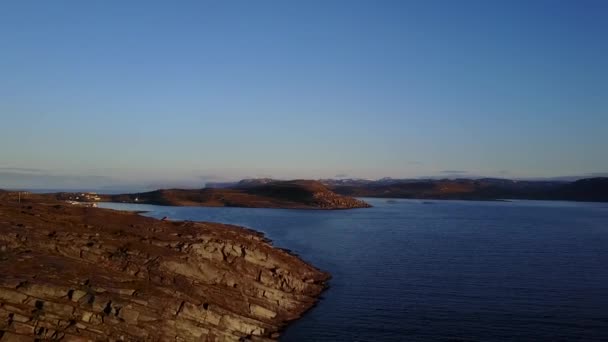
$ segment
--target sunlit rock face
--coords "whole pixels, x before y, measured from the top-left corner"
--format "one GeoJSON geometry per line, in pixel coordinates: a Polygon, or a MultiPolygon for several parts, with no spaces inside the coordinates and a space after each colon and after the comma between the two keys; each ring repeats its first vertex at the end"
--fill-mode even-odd
{"type": "Polygon", "coordinates": [[[243,228],[222,224],[160,221],[130,213],[58,204],[0,202],[0,332],[2,341],[69,338],[73,340],[97,340],[101,339],[196,341],[257,340],[276,339],[285,323],[297,318],[313,305],[325,286],[328,275],[318,270],[285,251],[273,247],[259,234],[243,228]]]}

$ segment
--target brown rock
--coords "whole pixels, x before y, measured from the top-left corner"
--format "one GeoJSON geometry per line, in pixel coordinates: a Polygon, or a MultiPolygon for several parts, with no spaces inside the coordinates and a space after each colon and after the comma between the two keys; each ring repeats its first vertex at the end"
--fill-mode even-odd
{"type": "Polygon", "coordinates": [[[220,224],[160,221],[130,213],[75,206],[60,206],[29,202],[30,209],[24,210],[16,203],[2,202],[0,197],[0,273],[0,330],[4,331],[1,341],[17,341],[22,338],[32,339],[95,340],[235,340],[243,339],[258,340],[277,339],[279,331],[288,321],[297,317],[312,306],[323,289],[328,276],[283,250],[273,248],[261,234],[238,227],[220,224]]]}

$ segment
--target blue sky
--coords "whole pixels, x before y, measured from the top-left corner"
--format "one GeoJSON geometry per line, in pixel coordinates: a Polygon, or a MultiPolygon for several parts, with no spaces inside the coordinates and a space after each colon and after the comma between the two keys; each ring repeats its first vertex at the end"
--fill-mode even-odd
{"type": "Polygon", "coordinates": [[[494,176],[517,178],[589,174],[608,171],[608,2],[604,1],[136,1],[19,1],[0,1],[0,187],[31,186],[56,187],[111,184],[196,185],[205,181],[264,176],[283,178],[353,177],[494,176]]]}

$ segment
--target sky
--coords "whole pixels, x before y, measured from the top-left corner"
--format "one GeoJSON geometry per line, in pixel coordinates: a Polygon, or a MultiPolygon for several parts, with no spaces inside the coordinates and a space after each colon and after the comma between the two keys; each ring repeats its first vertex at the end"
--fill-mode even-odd
{"type": "Polygon", "coordinates": [[[150,186],[202,186],[205,182],[255,177],[294,178],[466,177],[485,176],[512,178],[588,175],[608,172],[608,6],[607,0],[540,1],[409,1],[315,0],[299,1],[40,1],[0,1],[0,188],[23,187],[63,188],[139,185],[150,186]]]}

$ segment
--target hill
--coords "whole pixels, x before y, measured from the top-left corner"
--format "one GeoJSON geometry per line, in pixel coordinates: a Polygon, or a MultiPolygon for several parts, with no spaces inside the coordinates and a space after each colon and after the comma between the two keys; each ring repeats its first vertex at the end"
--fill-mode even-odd
{"type": "Polygon", "coordinates": [[[406,180],[388,183],[377,181],[364,182],[346,185],[329,185],[329,188],[335,192],[346,196],[368,197],[405,198],[438,199],[490,200],[503,199],[567,200],[578,201],[608,201],[608,178],[595,178],[583,179],[572,182],[558,181],[521,181],[502,179],[485,178],[479,179],[406,180]]]}
{"type": "Polygon", "coordinates": [[[219,207],[223,206],[236,207],[277,208],[308,209],[345,209],[370,207],[367,203],[350,197],[337,194],[318,181],[304,180],[294,180],[292,181],[245,182],[239,182],[231,188],[176,189],[164,189],[147,192],[129,194],[109,195],[100,195],[102,201],[180,206],[208,206],[219,207]]]}

